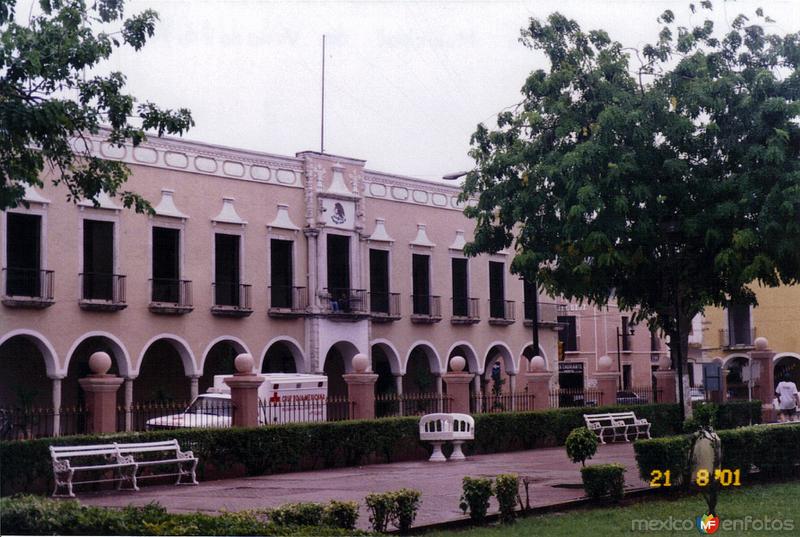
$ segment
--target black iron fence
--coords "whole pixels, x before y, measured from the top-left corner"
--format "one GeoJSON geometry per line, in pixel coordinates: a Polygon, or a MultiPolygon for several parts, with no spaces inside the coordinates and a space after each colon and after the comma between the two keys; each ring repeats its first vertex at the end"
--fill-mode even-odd
{"type": "MultiPolygon", "coordinates": [[[[117,406],[117,431],[129,430],[138,431],[179,428],[184,427],[182,416],[190,404],[185,401],[151,401],[134,403],[128,408],[122,405],[117,406]]],[[[199,423],[205,421],[201,416],[194,420],[199,423]]]]}
{"type": "Polygon", "coordinates": [[[553,408],[578,407],[590,407],[599,406],[602,398],[602,392],[597,389],[551,389],[549,395],[549,406],[553,408]]]}
{"type": "Polygon", "coordinates": [[[652,385],[647,385],[643,386],[636,386],[621,390],[616,392],[616,403],[625,405],[646,404],[660,402],[662,389],[653,390],[652,385]]]}
{"type": "Polygon", "coordinates": [[[251,310],[251,285],[237,282],[229,282],[217,281],[212,284],[212,288],[215,307],[224,307],[235,308],[243,310],[251,310]]]}
{"type": "Polygon", "coordinates": [[[117,304],[124,304],[126,301],[126,275],[95,272],[80,273],[81,287],[81,296],[84,301],[101,300],[117,304]]]}
{"type": "Polygon", "coordinates": [[[0,440],[18,440],[67,435],[84,434],[88,432],[89,416],[87,409],[80,407],[62,407],[57,411],[52,408],[30,408],[6,407],[0,409],[0,440]]]}
{"type": "Polygon", "coordinates": [[[375,417],[408,416],[423,415],[431,413],[446,412],[450,412],[452,405],[452,397],[445,394],[434,393],[409,393],[399,394],[393,393],[376,395],[375,404],[375,417]]]}
{"type": "Polygon", "coordinates": [[[150,279],[151,283],[151,301],[157,303],[163,303],[174,304],[181,307],[191,307],[193,302],[192,295],[192,282],[187,280],[160,278],[150,279]]]}
{"type": "Polygon", "coordinates": [[[287,310],[293,312],[300,313],[305,312],[308,305],[307,291],[305,287],[293,286],[269,286],[270,304],[270,308],[274,310],[287,310]]]}
{"type": "Polygon", "coordinates": [[[352,419],[354,415],[354,403],[345,397],[341,396],[307,395],[300,395],[296,396],[285,396],[278,400],[259,400],[259,422],[268,425],[273,424],[336,421],[342,421],[352,419]]]}
{"type": "Polygon", "coordinates": [[[3,269],[5,285],[5,295],[38,298],[47,301],[53,301],[54,277],[54,271],[48,270],[30,269],[9,267],[3,269]]]}
{"type": "Polygon", "coordinates": [[[510,322],[515,321],[515,302],[510,300],[496,299],[490,299],[489,304],[490,320],[510,322]]]}
{"type": "Polygon", "coordinates": [[[534,410],[534,398],[533,394],[521,393],[516,394],[501,394],[497,395],[489,394],[473,395],[470,399],[470,412],[474,414],[521,411],[530,411],[534,410]]]}
{"type": "Polygon", "coordinates": [[[329,314],[362,314],[366,312],[368,306],[366,302],[366,290],[362,289],[340,288],[327,288],[324,295],[321,297],[325,311],[329,314]]]}
{"type": "Polygon", "coordinates": [[[391,319],[395,319],[400,318],[400,293],[381,293],[369,292],[370,312],[373,317],[391,319]]]}

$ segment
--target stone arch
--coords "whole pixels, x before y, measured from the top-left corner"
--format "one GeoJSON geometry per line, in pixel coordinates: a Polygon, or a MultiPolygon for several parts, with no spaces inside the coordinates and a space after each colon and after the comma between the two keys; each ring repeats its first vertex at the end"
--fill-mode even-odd
{"type": "Polygon", "coordinates": [[[477,353],[473,346],[469,342],[461,340],[455,343],[451,346],[447,353],[447,367],[449,371],[449,362],[451,358],[457,354],[464,355],[462,356],[466,359],[468,371],[476,374],[480,369],[480,361],[477,353]]]}
{"type": "Polygon", "coordinates": [[[783,374],[787,374],[792,382],[799,386],[800,386],[800,355],[796,353],[787,352],[777,354],[773,359],[774,382],[775,386],[780,382],[783,374]]]}
{"type": "Polygon", "coordinates": [[[402,369],[400,355],[397,349],[389,340],[383,339],[375,339],[370,344],[371,351],[377,347],[381,348],[386,355],[393,375],[399,375],[402,373],[402,369]]]}
{"type": "Polygon", "coordinates": [[[268,366],[268,362],[267,354],[273,352],[281,346],[285,347],[294,363],[294,372],[298,373],[307,372],[305,358],[300,344],[293,338],[286,336],[278,336],[269,341],[261,352],[259,361],[256,366],[258,371],[264,372],[264,368],[268,366]]]}
{"type": "Polygon", "coordinates": [[[441,359],[433,344],[424,340],[418,340],[409,346],[409,350],[406,356],[404,366],[404,373],[407,368],[409,360],[413,352],[419,347],[423,350],[429,361],[429,365],[432,373],[441,373],[442,371],[441,359]]]}
{"type": "Polygon", "coordinates": [[[63,370],[59,368],[59,363],[58,356],[53,346],[45,336],[39,332],[33,330],[21,329],[17,329],[9,332],[0,337],[0,346],[12,338],[17,337],[23,337],[34,345],[39,351],[44,359],[46,372],[49,378],[63,378],[66,374],[66,366],[63,370]]]}
{"type": "MultiPolygon", "coordinates": [[[[62,382],[62,402],[64,406],[85,405],[85,395],[78,380],[91,374],[88,364],[91,354],[100,351],[108,353],[112,359],[112,364],[109,373],[133,380],[135,376],[128,351],[117,337],[107,332],[93,331],[84,334],[77,338],[70,348],[65,361],[66,376],[62,382]]],[[[117,404],[124,404],[125,389],[121,388],[117,392],[117,404]]]]}
{"type": "Polygon", "coordinates": [[[0,339],[0,367],[4,373],[0,376],[0,406],[49,408],[61,403],[53,400],[53,378],[61,378],[56,369],[57,358],[48,341],[41,334],[31,331],[20,330],[6,334],[0,339]]]}
{"type": "Polygon", "coordinates": [[[221,342],[228,342],[235,348],[238,353],[246,353],[251,354],[250,351],[244,342],[240,339],[234,336],[220,336],[211,341],[206,347],[203,352],[198,372],[200,374],[204,374],[207,359],[210,352],[214,346],[221,342]]]}
{"type": "Polygon", "coordinates": [[[203,393],[213,385],[215,375],[232,374],[235,372],[234,365],[234,359],[236,355],[243,353],[251,354],[244,342],[238,338],[231,336],[220,336],[209,343],[203,353],[201,364],[199,369],[200,377],[198,384],[198,389],[199,393],[203,393]]]}
{"type": "Polygon", "coordinates": [[[431,393],[438,392],[438,382],[436,377],[441,375],[441,361],[439,356],[434,347],[428,342],[418,341],[411,346],[405,361],[405,369],[403,377],[403,393],[431,393]]]}
{"type": "MultiPolygon", "coordinates": [[[[525,344],[520,351],[519,356],[519,362],[518,367],[519,371],[523,373],[527,371],[527,366],[533,356],[536,355],[532,353],[533,345],[532,341],[525,344]],[[523,367],[522,359],[525,358],[526,362],[525,367],[523,367]]],[[[550,363],[547,355],[542,346],[539,344],[539,351],[538,355],[544,359],[546,369],[550,371],[550,363]]]]}
{"type": "Polygon", "coordinates": [[[200,373],[195,357],[187,341],[179,336],[168,333],[163,333],[153,337],[144,345],[140,354],[138,362],[134,372],[137,377],[147,351],[151,345],[160,340],[166,340],[173,346],[180,356],[186,377],[199,375],[200,373]]]}
{"type": "Polygon", "coordinates": [[[486,370],[486,365],[493,350],[502,357],[506,372],[514,374],[518,371],[517,365],[511,350],[505,342],[499,340],[489,344],[485,353],[481,371],[483,374],[486,370]]]}
{"type": "Polygon", "coordinates": [[[200,376],[198,372],[195,358],[187,342],[182,338],[174,334],[164,333],[153,337],[144,346],[141,352],[135,373],[136,379],[133,385],[133,402],[141,402],[188,401],[191,397],[191,388],[187,378],[200,376]]]}
{"type": "Polygon", "coordinates": [[[375,394],[391,394],[397,392],[397,379],[401,373],[401,366],[399,354],[393,344],[387,340],[379,339],[372,342],[370,348],[370,360],[372,372],[379,376],[375,384],[375,394]]]}
{"type": "Polygon", "coordinates": [[[723,369],[725,376],[725,383],[728,394],[728,398],[732,400],[745,400],[749,398],[752,388],[749,383],[750,373],[749,368],[750,360],[749,355],[738,353],[726,356],[724,360],[723,369]]]}
{"type": "Polygon", "coordinates": [[[125,378],[135,378],[135,376],[128,351],[120,339],[110,333],[102,331],[92,331],[79,336],[72,345],[67,354],[63,371],[68,372],[71,361],[77,348],[85,341],[91,338],[102,338],[108,341],[110,349],[114,352],[112,358],[119,372],[119,375],[125,378]]]}
{"type": "Polygon", "coordinates": [[[324,356],[321,366],[323,372],[328,378],[328,395],[336,397],[348,396],[347,386],[343,378],[343,375],[352,371],[352,358],[359,352],[357,347],[351,342],[342,340],[331,345],[323,356],[324,356]]]}

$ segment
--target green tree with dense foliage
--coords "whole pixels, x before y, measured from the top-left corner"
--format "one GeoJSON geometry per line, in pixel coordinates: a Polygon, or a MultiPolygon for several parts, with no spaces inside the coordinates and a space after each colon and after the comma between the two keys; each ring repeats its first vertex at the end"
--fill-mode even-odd
{"type": "Polygon", "coordinates": [[[53,168],[53,183],[67,186],[69,201],[94,200],[101,191],[120,197],[125,207],[134,207],[137,212],[151,211],[149,203],[136,193],[120,189],[130,173],[125,163],[100,159],[92,155],[82,140],[88,134],[102,134],[112,145],[141,144],[147,132],[181,134],[194,124],[188,109],[163,110],[151,102],[138,103],[134,97],[124,93],[126,78],[120,71],[102,75],[92,72],[117,49],[127,45],[139,51],[154,34],[157,13],[149,9],[126,19],[123,12],[124,0],[93,0],[89,6],[84,0],[34,0],[25,24],[18,22],[23,16],[16,13],[17,0],[0,0],[0,211],[23,204],[26,185],[42,186],[41,176],[46,167],[53,168]],[[107,30],[111,25],[118,25],[119,29],[107,30]]]}
{"type": "MultiPolygon", "coordinates": [[[[464,212],[476,222],[474,239],[466,248],[471,255],[515,247],[512,271],[536,280],[549,293],[605,306],[613,297],[621,309],[633,312],[635,322],[645,322],[669,335],[673,364],[677,365],[678,347],[685,362],[691,318],[709,306],[757,302],[749,284],[772,286],[797,283],[800,276],[800,95],[800,32],[783,36],[767,33],[761,24],[774,22],[758,9],[754,21],[741,14],[721,34],[710,19],[691,27],[677,25],[672,11],[662,13],[657,41],[638,50],[624,47],[602,30],[584,31],[576,22],[556,13],[543,22],[532,18],[520,39],[527,47],[544,53],[551,67],[531,72],[522,89],[523,101],[515,109],[498,114],[496,130],[479,125],[472,137],[471,155],[477,163],[464,182],[463,199],[476,199],[464,212]]],[[[689,9],[712,10],[710,1],[689,9]]],[[[688,394],[688,375],[683,376],[684,391],[688,394]]],[[[687,396],[685,413],[692,415],[687,396]]]]}

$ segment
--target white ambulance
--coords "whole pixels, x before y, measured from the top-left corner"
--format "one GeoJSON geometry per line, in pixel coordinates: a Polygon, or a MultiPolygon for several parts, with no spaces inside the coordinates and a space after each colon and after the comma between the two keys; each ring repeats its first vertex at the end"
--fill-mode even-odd
{"type": "MultiPolygon", "coordinates": [[[[327,418],[327,377],[323,375],[276,373],[263,374],[265,379],[259,388],[259,409],[258,414],[259,424],[263,425],[299,422],[324,422],[327,418]]],[[[230,427],[233,410],[229,386],[223,381],[233,375],[215,375],[213,386],[204,394],[199,395],[182,414],[158,417],[146,421],[146,430],[201,427],[212,428],[230,427]]]]}

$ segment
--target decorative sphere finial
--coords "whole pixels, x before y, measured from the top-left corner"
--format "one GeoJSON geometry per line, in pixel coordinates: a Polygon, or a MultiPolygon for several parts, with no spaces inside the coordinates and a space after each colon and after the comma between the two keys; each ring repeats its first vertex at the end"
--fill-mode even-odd
{"type": "Polygon", "coordinates": [[[108,353],[100,351],[92,354],[89,359],[89,367],[93,375],[103,375],[107,374],[111,367],[112,361],[108,353]]]}
{"type": "Polygon", "coordinates": [[[536,355],[530,361],[528,369],[532,372],[542,372],[546,371],[546,362],[542,356],[536,355]]]}
{"type": "Polygon", "coordinates": [[[369,358],[365,354],[359,353],[353,357],[351,362],[353,370],[357,373],[365,373],[369,365],[369,358]]]}
{"type": "Polygon", "coordinates": [[[598,363],[598,371],[612,371],[613,363],[610,357],[604,355],[599,358],[598,363]]]}
{"type": "Polygon", "coordinates": [[[769,344],[767,338],[763,337],[757,337],[754,342],[754,343],[756,350],[761,351],[767,350],[769,344]]]}
{"type": "Polygon", "coordinates": [[[463,356],[455,355],[450,360],[450,367],[453,372],[463,372],[465,368],[466,364],[466,360],[463,356]]]}
{"type": "Polygon", "coordinates": [[[237,355],[234,362],[234,366],[237,374],[243,375],[246,374],[250,374],[253,372],[254,362],[253,358],[250,354],[242,353],[237,355]]]}

